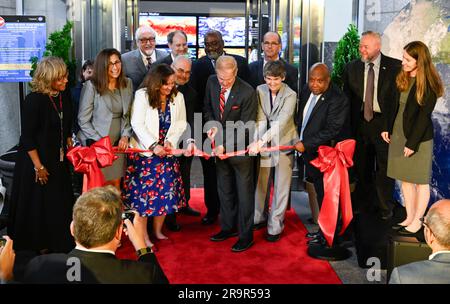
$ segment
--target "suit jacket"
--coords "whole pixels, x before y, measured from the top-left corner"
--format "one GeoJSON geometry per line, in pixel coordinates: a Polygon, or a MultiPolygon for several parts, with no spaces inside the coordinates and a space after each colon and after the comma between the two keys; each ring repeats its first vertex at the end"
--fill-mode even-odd
{"type": "MultiPolygon", "coordinates": [[[[416,84],[414,84],[409,93],[403,115],[403,132],[407,140],[405,146],[417,152],[419,143],[432,139],[434,135],[433,126],[431,115],[434,109],[437,99],[436,94],[430,90],[426,91],[423,97],[424,106],[420,106],[417,102],[416,95],[416,84]]],[[[400,93],[397,89],[393,94],[396,96],[395,103],[388,105],[390,106],[385,117],[385,130],[392,134],[393,127],[398,111],[399,105],[400,93]]]]}
{"type": "Polygon", "coordinates": [[[147,254],[140,257],[138,261],[126,260],[120,260],[110,253],[102,253],[88,252],[75,249],[68,254],[52,254],[37,256],[30,261],[25,270],[24,283],[53,284],[58,283],[111,284],[165,284],[169,283],[158,262],[154,254],[147,254]],[[80,267],[80,280],[69,281],[68,278],[76,278],[78,264],[80,267]],[[78,261],[82,263],[77,264],[78,261]]]}
{"type": "MultiPolygon", "coordinates": [[[[147,69],[142,59],[141,53],[139,47],[138,49],[125,53],[121,56],[125,75],[131,79],[133,83],[133,93],[138,89],[144,78],[147,73],[147,69]]],[[[156,55],[156,61],[167,56],[167,52],[160,50],[155,49],[156,55]]]]}
{"type": "MultiPolygon", "coordinates": [[[[203,102],[205,97],[205,92],[206,84],[210,75],[217,74],[208,56],[203,56],[203,57],[194,62],[193,61],[190,83],[191,85],[197,93],[201,102],[203,102]]],[[[237,55],[231,54],[226,54],[234,57],[237,63],[238,68],[238,72],[237,76],[243,80],[247,82],[249,78],[249,73],[248,66],[247,62],[245,58],[237,55]]],[[[197,108],[195,112],[202,112],[203,105],[197,108]]]]}
{"type": "Polygon", "coordinates": [[[394,268],[390,278],[389,284],[450,284],[450,253],[439,253],[431,260],[415,262],[404,265],[394,268]]]}
{"type": "MultiPolygon", "coordinates": [[[[263,58],[259,59],[261,60],[250,63],[249,66],[250,77],[248,82],[256,89],[257,85],[265,84],[263,73],[264,60],[263,58]]],[[[298,72],[296,68],[292,65],[288,63],[284,60],[280,58],[280,60],[285,64],[286,72],[286,76],[284,82],[293,90],[298,94],[298,72]]]]}
{"type": "MultiPolygon", "coordinates": [[[[359,58],[345,65],[343,76],[343,90],[350,102],[351,106],[351,110],[350,123],[353,135],[356,135],[361,120],[363,107],[364,93],[364,76],[365,64],[359,58]]],[[[382,114],[387,114],[389,107],[395,103],[395,94],[393,94],[396,89],[396,77],[401,68],[401,61],[384,55],[380,54],[381,57],[377,88],[377,98],[382,114]]]]}
{"type": "MultiPolygon", "coordinates": [[[[113,117],[111,95],[107,93],[103,95],[100,95],[95,88],[91,81],[87,81],[84,85],[81,93],[78,116],[78,122],[80,127],[79,138],[83,140],[92,139],[96,141],[103,137],[108,135],[113,117]]],[[[120,92],[122,100],[123,114],[121,120],[121,136],[131,136],[131,128],[129,120],[129,110],[133,99],[132,84],[131,79],[127,78],[127,87],[120,89],[120,92]]]]}
{"type": "Polygon", "coordinates": [[[189,127],[187,125],[185,131],[181,138],[186,140],[190,138],[194,138],[194,114],[195,110],[198,106],[199,101],[197,92],[188,84],[177,87],[178,91],[183,94],[185,107],[186,111],[186,120],[189,127]]]}
{"type": "Polygon", "coordinates": [[[247,147],[250,139],[253,139],[253,130],[246,128],[244,134],[241,133],[244,126],[226,130],[226,122],[245,123],[256,120],[257,100],[255,90],[247,83],[238,77],[232,87],[229,95],[226,101],[222,120],[220,117],[219,100],[221,87],[216,75],[210,75],[206,86],[204,102],[204,116],[205,122],[214,121],[221,125],[222,131],[216,135],[216,146],[223,144],[227,152],[243,149],[247,147]]]}
{"type": "Polygon", "coordinates": [[[163,64],[168,64],[170,66],[173,62],[172,55],[169,53],[167,56],[163,57],[160,59],[159,59],[154,63],[155,65],[165,63],[163,64]]]}
{"type": "MultiPolygon", "coordinates": [[[[311,176],[319,171],[317,170],[311,170],[312,166],[308,163],[319,155],[317,153],[319,145],[332,145],[332,141],[336,139],[342,128],[347,117],[349,104],[345,95],[335,85],[330,84],[329,88],[322,94],[312,111],[303,133],[303,142],[305,149],[303,156],[306,167],[306,175],[311,176]]],[[[300,136],[303,119],[303,113],[307,102],[311,93],[307,84],[305,86],[300,97],[300,101],[299,110],[297,115],[298,119],[298,132],[300,136]]]]}
{"type": "MultiPolygon", "coordinates": [[[[266,84],[259,85],[257,88],[258,108],[257,112],[256,127],[257,132],[255,134],[265,143],[270,142],[274,145],[294,145],[298,138],[297,128],[295,124],[295,114],[297,102],[297,95],[287,84],[283,83],[281,88],[273,102],[276,106],[272,108],[270,101],[270,90],[266,84]]],[[[283,152],[288,154],[289,151],[283,152]]]]}
{"type": "MultiPolygon", "coordinates": [[[[130,141],[130,146],[134,148],[147,149],[153,144],[159,142],[159,114],[158,110],[150,106],[148,99],[146,87],[137,91],[131,113],[131,125],[133,129],[133,135],[130,141]]],[[[174,101],[169,103],[171,114],[171,124],[167,132],[165,140],[170,142],[174,148],[177,146],[178,142],[186,127],[186,113],[183,94],[179,93],[175,96],[174,101]]],[[[153,154],[149,152],[143,155],[150,156],[153,154]]]]}

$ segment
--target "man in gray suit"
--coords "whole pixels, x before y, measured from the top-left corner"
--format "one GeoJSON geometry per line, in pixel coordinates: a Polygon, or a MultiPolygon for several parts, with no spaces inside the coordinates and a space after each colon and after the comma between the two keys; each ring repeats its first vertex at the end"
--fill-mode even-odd
{"type": "Polygon", "coordinates": [[[155,50],[156,42],[156,32],[149,26],[141,26],[136,30],[135,37],[138,49],[128,52],[122,55],[122,62],[124,70],[126,76],[132,79],[133,85],[133,92],[135,92],[142,82],[149,68],[154,62],[167,56],[167,52],[159,50],[155,50]]]}
{"type": "Polygon", "coordinates": [[[420,261],[404,265],[394,268],[390,279],[389,284],[450,284],[450,199],[445,199],[437,202],[432,206],[423,221],[425,239],[427,243],[432,249],[432,253],[427,261],[420,261]]]}

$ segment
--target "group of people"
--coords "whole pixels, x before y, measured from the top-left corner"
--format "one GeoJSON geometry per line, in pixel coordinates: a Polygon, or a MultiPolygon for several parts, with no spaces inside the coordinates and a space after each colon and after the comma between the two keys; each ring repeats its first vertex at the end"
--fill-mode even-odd
{"type": "MultiPolygon", "coordinates": [[[[193,151],[210,147],[213,157],[245,148],[249,154],[222,159],[218,157],[201,158],[204,179],[206,214],[201,221],[205,226],[215,223],[220,213],[220,231],[211,237],[211,241],[219,241],[238,236],[237,242],[231,248],[233,252],[245,251],[253,245],[253,230],[267,226],[266,241],[279,241],[284,227],[284,216],[288,205],[294,157],[293,150],[270,153],[262,152],[265,146],[291,145],[301,154],[307,179],[313,183],[320,205],[324,196],[323,173],[309,162],[317,157],[318,146],[330,145],[347,138],[356,138],[355,167],[358,199],[354,206],[356,211],[366,208],[364,196],[375,188],[382,219],[392,216],[394,179],[401,180],[408,218],[397,225],[402,234],[412,234],[420,229],[429,198],[433,129],[430,115],[437,100],[443,93],[443,85],[432,62],[428,48],[422,42],[414,41],[404,47],[403,62],[381,54],[381,35],[371,31],[363,33],[360,45],[361,58],[348,64],[343,74],[344,84],[343,91],[331,83],[329,69],[324,63],[316,63],[309,70],[307,84],[298,92],[297,69],[279,57],[281,49],[281,36],[275,32],[265,33],[262,45],[263,58],[248,65],[245,58],[225,53],[221,32],[212,30],[204,35],[205,55],[193,63],[188,57],[187,36],[183,31],[174,31],[168,35],[169,54],[155,49],[156,33],[151,27],[142,26],[135,33],[137,49],[124,54],[114,49],[104,49],[95,57],[90,78],[83,83],[77,113],[78,137],[86,147],[108,135],[121,152],[131,147],[150,151],[131,155],[119,154],[112,166],[101,169],[108,184],[121,191],[124,207],[138,211],[140,222],[135,231],[144,238],[145,247],[154,248],[147,227],[147,218],[152,217],[152,231],[156,239],[166,239],[163,230],[164,221],[168,229],[180,231],[174,212],[198,216],[199,212],[189,207],[190,173],[193,151]],[[187,147],[185,154],[177,157],[170,153],[181,145],[187,147]],[[269,209],[270,183],[274,179],[273,202],[269,209]],[[202,119],[200,125],[193,120],[197,112],[202,119]]],[[[14,248],[50,252],[68,252],[75,246],[69,229],[74,201],[68,160],[64,156],[72,146],[73,112],[71,98],[67,88],[67,69],[61,58],[45,57],[39,63],[32,82],[32,91],[25,100],[19,151],[16,163],[8,233],[14,240],[14,248]]],[[[311,235],[310,245],[324,243],[320,232],[311,235]]]]}

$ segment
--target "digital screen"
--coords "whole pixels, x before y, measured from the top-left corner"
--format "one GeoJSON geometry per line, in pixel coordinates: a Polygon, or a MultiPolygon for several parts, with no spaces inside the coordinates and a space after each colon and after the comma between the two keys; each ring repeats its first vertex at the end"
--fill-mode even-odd
{"type": "Polygon", "coordinates": [[[38,57],[39,61],[41,59],[45,50],[46,40],[46,25],[44,16],[6,16],[4,15],[0,17],[0,82],[27,82],[32,80],[29,74],[31,67],[30,57],[38,57]]]}
{"type": "Polygon", "coordinates": [[[199,39],[199,46],[204,47],[204,34],[210,30],[216,30],[222,33],[223,38],[225,47],[245,47],[245,17],[199,17],[199,27],[198,31],[199,39]]]}
{"type": "Polygon", "coordinates": [[[197,37],[196,39],[197,29],[196,16],[168,16],[160,15],[152,13],[139,13],[139,26],[147,25],[153,28],[157,32],[156,43],[158,45],[167,45],[167,35],[171,32],[177,30],[181,30],[185,32],[187,36],[189,46],[197,46],[197,37]]]}

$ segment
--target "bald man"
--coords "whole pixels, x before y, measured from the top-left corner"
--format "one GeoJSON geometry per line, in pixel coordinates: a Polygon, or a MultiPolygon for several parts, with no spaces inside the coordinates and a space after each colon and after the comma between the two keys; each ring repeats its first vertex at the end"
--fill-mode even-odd
{"type": "Polygon", "coordinates": [[[432,254],[430,255],[428,260],[411,263],[394,268],[389,283],[392,284],[450,284],[450,200],[446,199],[436,202],[432,206],[423,220],[424,234],[426,242],[432,250],[432,254]]]}
{"type": "MultiPolygon", "coordinates": [[[[347,99],[339,88],[330,83],[330,74],[326,65],[322,63],[316,63],[311,68],[309,73],[308,84],[304,87],[300,96],[299,111],[297,116],[299,140],[295,146],[297,151],[301,152],[305,167],[305,173],[307,181],[313,183],[317,196],[319,207],[321,207],[324,195],[323,176],[320,170],[310,164],[310,161],[318,157],[318,147],[322,145],[332,146],[335,140],[339,134],[349,113],[349,104],[347,99]]],[[[323,243],[324,239],[321,237],[309,241],[312,243],[323,243]]]]}

